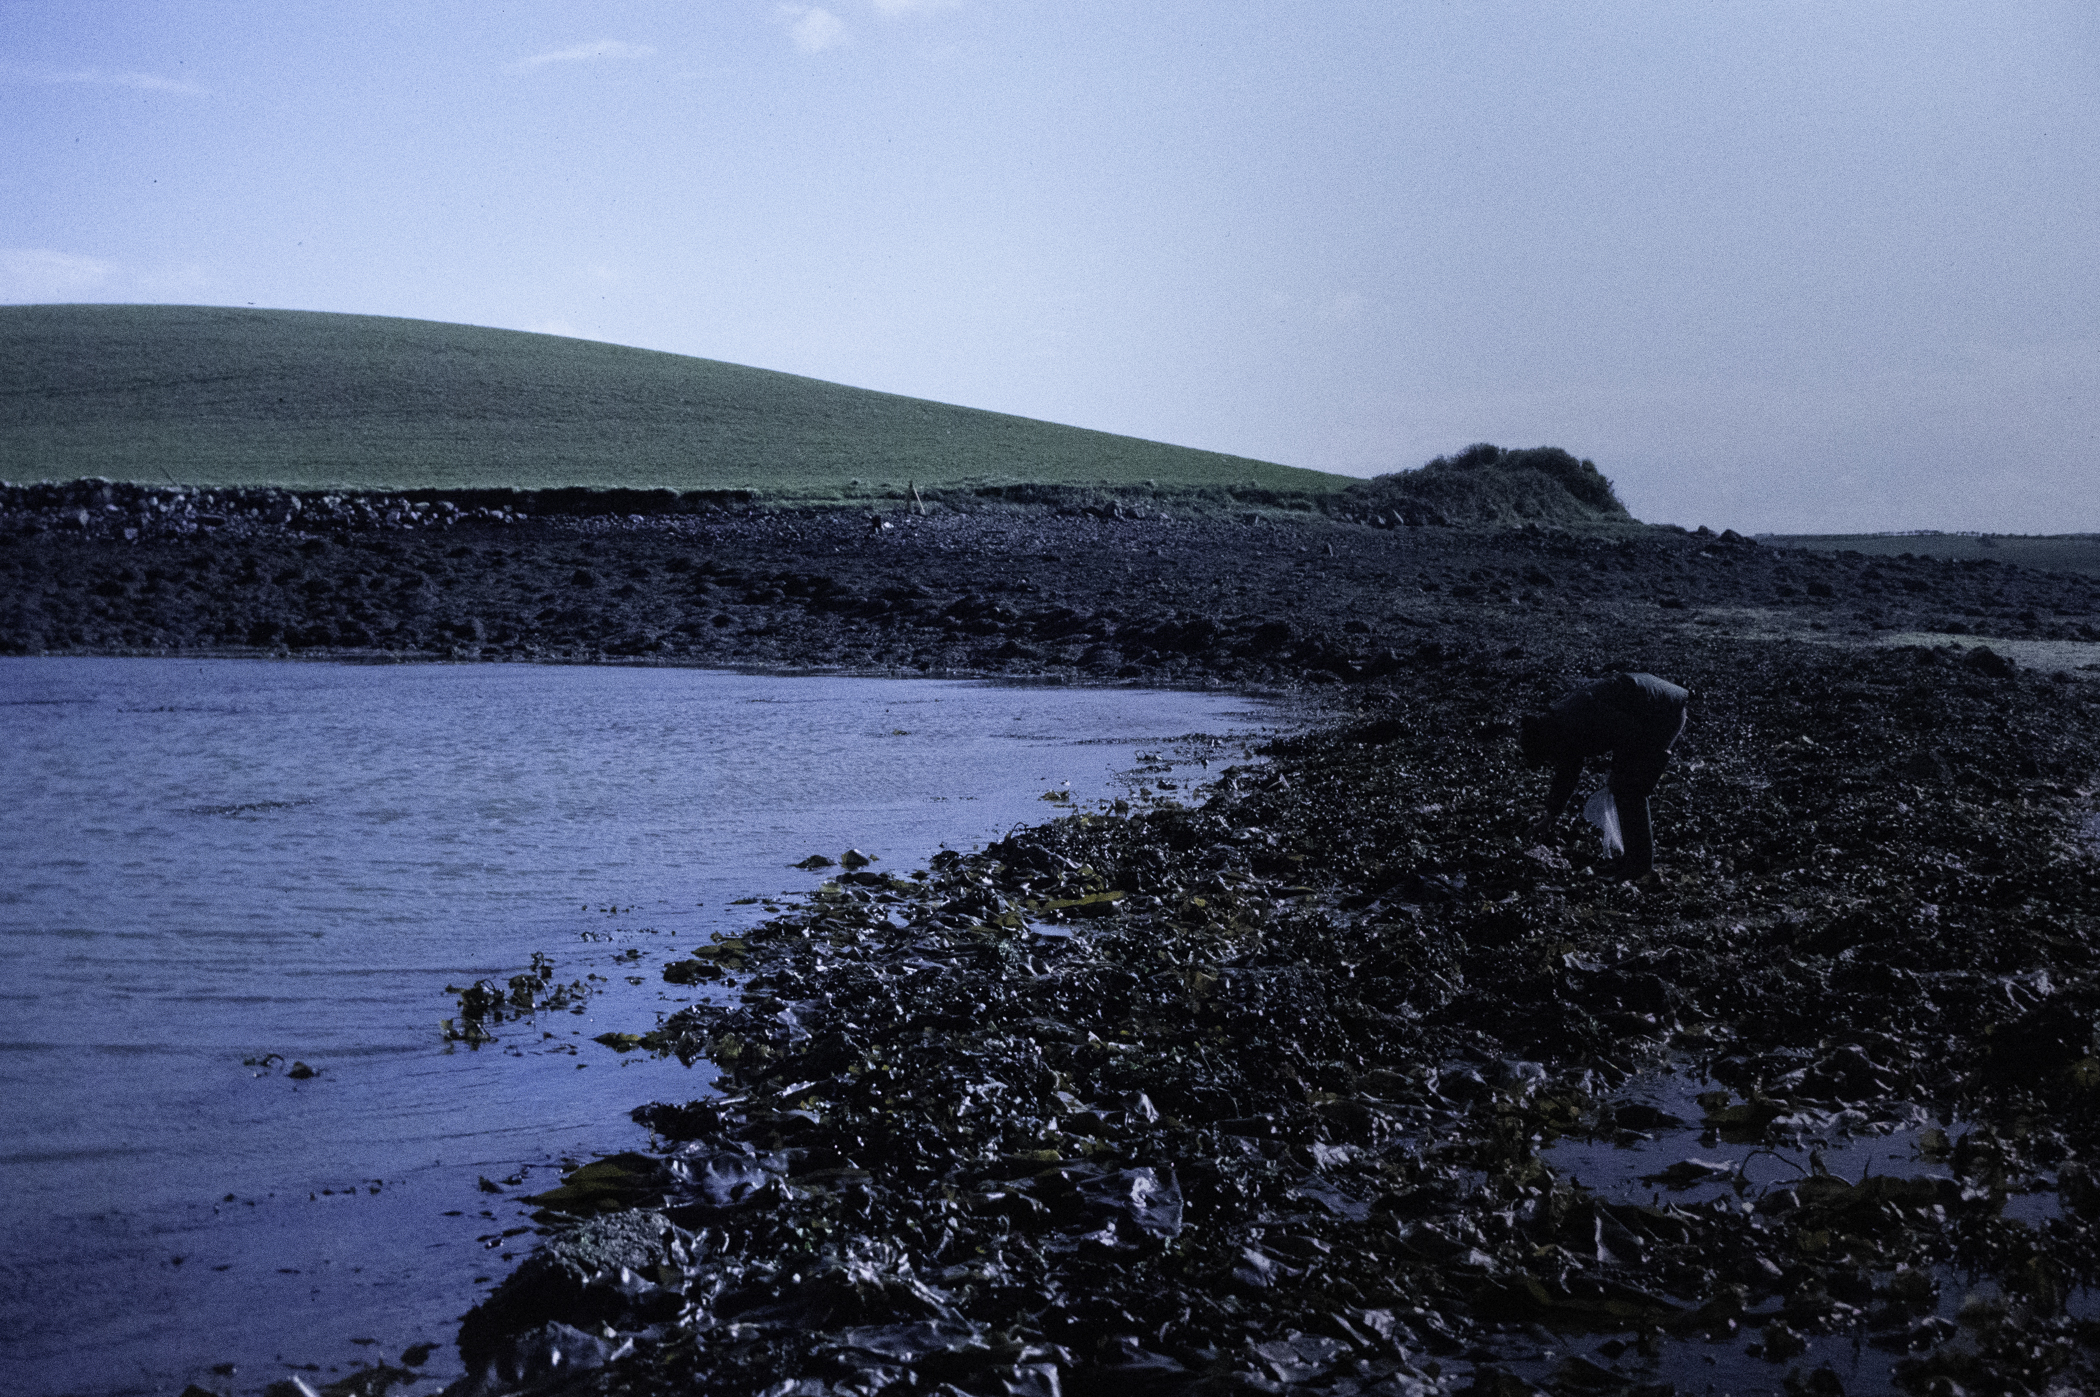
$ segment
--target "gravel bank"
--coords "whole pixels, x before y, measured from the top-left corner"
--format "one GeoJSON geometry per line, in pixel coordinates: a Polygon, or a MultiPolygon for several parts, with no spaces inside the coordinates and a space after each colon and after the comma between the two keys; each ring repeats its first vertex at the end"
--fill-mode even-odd
{"type": "Polygon", "coordinates": [[[69,493],[1,492],[0,652],[209,652],[471,659],[673,662],[931,674],[983,673],[1178,684],[1307,684],[1376,681],[1430,660],[1552,640],[1618,652],[1679,637],[1758,635],[1851,640],[1911,631],[2068,642],[2099,639],[2094,579],[1986,563],[1779,552],[1733,538],[1631,525],[1584,530],[1393,528],[1256,510],[1232,517],[1108,517],[1076,511],[998,509],[871,521],[858,512],[707,507],[706,513],[538,516],[363,501],[327,507],[270,491],[163,508],[146,495],[96,506],[101,485],[69,493]]]}

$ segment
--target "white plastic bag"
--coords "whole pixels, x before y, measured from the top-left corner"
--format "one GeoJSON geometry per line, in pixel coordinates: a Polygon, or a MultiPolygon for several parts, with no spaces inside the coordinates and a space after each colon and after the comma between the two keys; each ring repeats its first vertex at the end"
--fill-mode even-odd
{"type": "Polygon", "coordinates": [[[1614,857],[1620,855],[1624,848],[1615,801],[1608,787],[1597,790],[1583,808],[1583,817],[1599,830],[1606,855],[1614,857]]]}

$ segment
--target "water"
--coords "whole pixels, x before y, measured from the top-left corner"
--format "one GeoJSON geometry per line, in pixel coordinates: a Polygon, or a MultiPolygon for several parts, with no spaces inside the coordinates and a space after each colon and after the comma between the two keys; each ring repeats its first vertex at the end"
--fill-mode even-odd
{"type": "MultiPolygon", "coordinates": [[[[1936,1125],[1951,1139],[1975,1127],[1958,1117],[1940,1121],[1917,1106],[1886,1105],[1871,1117],[1864,1111],[1802,1111],[1779,1122],[1779,1144],[1732,1142],[1704,1132],[1698,1094],[1718,1087],[1687,1070],[1650,1075],[1628,1082],[1614,1097],[1654,1107],[1681,1123],[1630,1134],[1624,1143],[1564,1136],[1542,1152],[1558,1173],[1613,1202],[1748,1210],[1767,1193],[1801,1181],[1819,1168],[1853,1183],[1871,1176],[1953,1178],[1948,1161],[1921,1151],[1921,1132],[1936,1125]],[[1715,1166],[1713,1175],[1674,1187],[1649,1180],[1682,1160],[1715,1166]]],[[[1675,1343],[1639,1380],[1675,1382],[1680,1392],[1699,1392],[1711,1384],[1735,1394],[1767,1393],[1782,1397],[1786,1371],[1830,1365],[1847,1392],[1862,1397],[1897,1393],[1891,1370],[1900,1355],[1863,1345],[1864,1335],[1848,1331],[1807,1336],[1805,1353],[1775,1365],[1747,1352],[1763,1322],[1780,1308],[1780,1297],[1768,1297],[1730,1343],[1675,1343]]],[[[1995,1285],[1943,1264],[1931,1268],[1940,1293],[1935,1313],[1951,1323],[1966,1301],[1996,1296],[1995,1285]]],[[[2001,1215],[2036,1229],[2061,1215],[2060,1200],[2053,1191],[2008,1194],[2001,1215]]],[[[1582,1353],[1603,1362],[1595,1347],[1610,1335],[1558,1337],[1558,1353],[1582,1353]]],[[[1552,1357],[1533,1357],[1510,1365],[1531,1380],[1544,1382],[1554,1366],[1552,1357]]],[[[2097,1309],[2092,1292],[2080,1292],[2070,1301],[2070,1313],[2084,1317],[2097,1309]]]]}
{"type": "Polygon", "coordinates": [[[766,915],[738,899],[804,890],[822,879],[786,865],[855,846],[903,874],[944,843],[963,848],[1060,812],[1042,794],[1068,787],[1079,804],[1122,792],[1120,774],[1182,733],[1243,731],[1272,717],[1231,696],[915,681],[764,677],[695,670],[472,666],[377,667],[195,660],[0,659],[0,981],[0,1230],[0,1371],[16,1394],[258,1389],[296,1367],[317,1382],[429,1343],[428,1379],[456,1376],[452,1322],[530,1249],[518,1196],[554,1185],[560,1163],[643,1143],[625,1114],[641,1102],[705,1095],[711,1073],[599,1047],[596,1033],[641,1030],[702,991],[664,986],[656,969],[688,946],[766,915]],[[499,1043],[474,1051],[442,1042],[439,1020],[457,1011],[446,986],[522,972],[534,951],[595,992],[580,1008],[501,1026],[499,1043]]]}
{"type": "MultiPolygon", "coordinates": [[[[1822,1171],[1856,1183],[1873,1176],[1954,1178],[1948,1158],[1926,1154],[1921,1147],[1922,1131],[1936,1127],[1950,1141],[1980,1126],[1959,1116],[1938,1118],[1918,1105],[1874,1102],[1874,1110],[1800,1108],[1774,1122],[1774,1143],[1730,1141],[1704,1131],[1698,1095],[1720,1087],[1688,1069],[1636,1077],[1613,1094],[1616,1101],[1649,1105],[1680,1122],[1629,1133],[1624,1143],[1573,1136],[1557,1139],[1543,1155],[1559,1172],[1615,1203],[1670,1203],[1687,1206],[1709,1205],[1718,1199],[1754,1200],[1822,1171]],[[1642,1182],[1687,1159],[1719,1167],[1711,1176],[1674,1184],[1642,1182]],[[1734,1186],[1739,1175],[1747,1189],[1734,1186]]],[[[2001,1214],[2035,1227],[2061,1215],[2060,1199],[2053,1191],[2008,1193],[2001,1214]]]]}

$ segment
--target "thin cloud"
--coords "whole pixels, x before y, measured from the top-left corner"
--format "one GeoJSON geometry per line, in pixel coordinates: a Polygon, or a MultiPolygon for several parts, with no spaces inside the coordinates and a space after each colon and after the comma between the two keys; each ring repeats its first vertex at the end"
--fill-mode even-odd
{"type": "Polygon", "coordinates": [[[510,65],[511,72],[531,72],[553,64],[591,61],[608,58],[642,59],[656,54],[654,47],[607,39],[596,41],[528,57],[510,65]]]}
{"type": "Polygon", "coordinates": [[[847,28],[843,21],[829,11],[819,7],[796,4],[781,4],[779,12],[796,47],[804,53],[816,53],[841,45],[847,41],[847,28]]]}
{"type": "Polygon", "coordinates": [[[98,259],[45,248],[0,248],[0,303],[33,303],[59,301],[101,289],[117,271],[116,265],[98,259]]]}
{"type": "Polygon", "coordinates": [[[942,11],[960,8],[962,0],[872,0],[874,9],[885,18],[893,19],[934,14],[942,11]]]}
{"type": "Polygon", "coordinates": [[[143,72],[83,69],[69,71],[26,74],[35,80],[47,83],[102,86],[185,95],[205,95],[208,89],[191,82],[143,72]]]}

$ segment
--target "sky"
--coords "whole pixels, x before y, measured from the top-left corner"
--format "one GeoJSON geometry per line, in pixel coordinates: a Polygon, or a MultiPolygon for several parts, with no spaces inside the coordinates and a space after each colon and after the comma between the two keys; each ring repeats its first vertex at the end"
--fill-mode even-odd
{"type": "Polygon", "coordinates": [[[679,3],[0,3],[0,301],[246,305],[401,316],[557,333],[671,351],[1352,475],[1401,470],[1474,442],[1560,446],[1598,462],[1639,518],[1752,532],[1901,530],[2100,531],[2100,8],[2090,4],[1751,0],[1254,3],[1250,0],[683,0],[679,3]]]}

